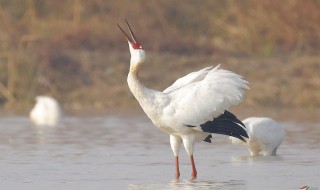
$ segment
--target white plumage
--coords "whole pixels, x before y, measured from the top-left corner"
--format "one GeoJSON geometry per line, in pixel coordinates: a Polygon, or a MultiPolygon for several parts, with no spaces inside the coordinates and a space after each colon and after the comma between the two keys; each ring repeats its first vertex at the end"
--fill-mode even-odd
{"type": "Polygon", "coordinates": [[[265,117],[249,117],[242,121],[245,124],[249,139],[246,139],[246,142],[241,141],[233,137],[229,137],[233,144],[241,144],[247,146],[251,156],[257,156],[261,152],[265,156],[275,155],[278,148],[283,141],[285,136],[285,132],[281,125],[272,119],[265,117]]]}
{"type": "Polygon", "coordinates": [[[195,142],[203,141],[211,142],[211,133],[223,134],[233,136],[243,140],[243,137],[247,137],[246,131],[243,128],[244,126],[234,115],[227,111],[231,106],[239,104],[242,100],[244,96],[244,90],[248,89],[247,82],[241,76],[226,70],[220,69],[219,65],[215,67],[208,67],[198,71],[189,74],[184,77],[179,79],[169,87],[162,92],[150,89],[146,87],[140,82],[138,74],[141,66],[145,60],[145,52],[133,33],[128,23],[127,23],[132,39],[129,37],[119,25],[118,26],[125,36],[128,42],[131,55],[130,68],[127,80],[129,88],[147,115],[158,128],[170,135],[170,142],[173,153],[176,158],[176,178],[180,177],[178,157],[181,143],[183,144],[190,158],[192,166],[192,177],[196,177],[197,173],[194,162],[193,155],[194,146],[195,142]]]}
{"type": "Polygon", "coordinates": [[[30,114],[30,118],[33,123],[39,126],[54,126],[58,124],[60,120],[62,113],[61,109],[58,102],[53,98],[48,96],[37,96],[36,99],[36,103],[34,107],[31,111],[30,114]]]}
{"type": "Polygon", "coordinates": [[[168,96],[171,101],[159,109],[163,109],[164,115],[170,118],[163,118],[169,120],[167,121],[176,123],[176,121],[172,121],[172,114],[183,123],[190,125],[197,126],[215,118],[224,113],[224,111],[229,109],[233,105],[237,105],[242,101],[244,94],[243,89],[247,89],[247,82],[243,80],[241,76],[226,70],[219,69],[220,65],[213,67],[208,67],[197,72],[191,73],[193,80],[190,80],[190,74],[184,77],[179,79],[171,86],[164,90],[165,95],[168,96]]]}

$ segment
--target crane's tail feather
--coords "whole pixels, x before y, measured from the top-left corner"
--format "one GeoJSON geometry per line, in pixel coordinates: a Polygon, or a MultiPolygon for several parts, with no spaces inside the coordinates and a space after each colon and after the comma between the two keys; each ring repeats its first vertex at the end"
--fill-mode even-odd
{"type": "Polygon", "coordinates": [[[213,133],[225,135],[232,136],[246,142],[244,138],[243,137],[249,138],[247,133],[245,129],[245,125],[234,115],[231,113],[225,110],[224,114],[223,114],[216,118],[212,121],[209,121],[205,123],[200,125],[202,131],[210,133],[213,133]]]}

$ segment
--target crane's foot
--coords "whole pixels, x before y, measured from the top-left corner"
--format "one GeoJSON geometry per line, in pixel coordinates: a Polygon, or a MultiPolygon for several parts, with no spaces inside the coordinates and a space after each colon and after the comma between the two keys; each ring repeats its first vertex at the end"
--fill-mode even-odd
{"type": "Polygon", "coordinates": [[[192,179],[196,179],[197,177],[197,171],[195,165],[193,156],[191,155],[190,157],[192,169],[192,174],[191,172],[192,179]]]}
{"type": "Polygon", "coordinates": [[[175,175],[177,181],[178,179],[179,181],[180,175],[180,173],[176,173],[176,177],[175,175]]]}
{"type": "Polygon", "coordinates": [[[192,171],[191,175],[192,179],[196,179],[197,177],[197,172],[196,171],[192,171]]]}
{"type": "Polygon", "coordinates": [[[176,161],[176,179],[178,180],[180,177],[179,165],[179,161],[178,156],[175,157],[176,161]]]}

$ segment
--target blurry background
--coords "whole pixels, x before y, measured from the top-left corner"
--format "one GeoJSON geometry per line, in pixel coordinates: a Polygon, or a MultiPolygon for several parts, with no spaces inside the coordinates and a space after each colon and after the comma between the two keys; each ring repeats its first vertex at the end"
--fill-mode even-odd
{"type": "Polygon", "coordinates": [[[125,27],[123,18],[127,18],[138,38],[142,43],[147,52],[147,61],[141,72],[141,78],[148,87],[162,90],[180,77],[194,70],[221,63],[223,68],[231,70],[244,76],[250,83],[251,90],[247,92],[245,101],[235,109],[245,114],[250,111],[256,114],[261,113],[275,117],[301,117],[309,119],[316,119],[320,112],[320,24],[320,1],[314,0],[305,1],[293,0],[276,1],[264,0],[248,0],[238,1],[234,0],[172,1],[141,0],[131,1],[107,0],[56,0],[52,1],[34,0],[0,0],[0,110],[16,112],[31,110],[36,95],[50,95],[56,98],[65,110],[108,110],[112,108],[123,109],[140,108],[127,87],[126,78],[128,72],[130,56],[127,43],[116,26],[117,22],[125,27]]]}

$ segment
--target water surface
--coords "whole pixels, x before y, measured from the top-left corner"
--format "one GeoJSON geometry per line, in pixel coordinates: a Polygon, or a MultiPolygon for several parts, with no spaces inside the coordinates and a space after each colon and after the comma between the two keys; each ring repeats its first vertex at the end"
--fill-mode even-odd
{"type": "Polygon", "coordinates": [[[65,117],[62,124],[56,127],[37,127],[32,125],[27,117],[15,116],[0,117],[0,146],[1,150],[0,159],[0,190],[7,189],[99,189],[234,189],[297,189],[304,185],[320,188],[320,128],[319,124],[301,122],[301,123],[286,122],[282,123],[287,133],[286,139],[278,151],[278,156],[250,158],[246,147],[231,145],[225,136],[215,136],[212,144],[202,143],[196,145],[195,158],[199,177],[193,181],[190,176],[191,172],[189,159],[184,150],[181,151],[180,161],[181,177],[180,181],[174,180],[174,162],[169,143],[169,137],[155,128],[152,124],[144,115],[134,116],[117,114],[94,117],[79,116],[65,117]]]}

